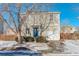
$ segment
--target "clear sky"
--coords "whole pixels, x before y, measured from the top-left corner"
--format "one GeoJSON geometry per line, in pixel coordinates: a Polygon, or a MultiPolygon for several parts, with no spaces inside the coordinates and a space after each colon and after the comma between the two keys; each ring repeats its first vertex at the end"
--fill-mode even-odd
{"type": "MultiPolygon", "coordinates": [[[[61,26],[64,25],[78,26],[79,26],[79,4],[77,3],[54,3],[52,4],[48,4],[50,5],[49,10],[49,11],[54,12],[60,12],[61,13],[60,22],[61,26]]],[[[1,4],[0,5],[0,9],[2,9],[1,4]]],[[[13,8],[11,8],[11,10],[16,10],[13,8]]],[[[27,9],[23,7],[23,10],[27,9]]],[[[24,4],[23,6],[25,6],[24,4]]],[[[7,18],[7,17],[6,16],[6,18],[7,18]]]]}
{"type": "Polygon", "coordinates": [[[77,4],[73,3],[62,3],[64,4],[60,3],[58,4],[53,4],[51,11],[57,11],[61,12],[61,16],[60,23],[61,21],[61,26],[64,25],[79,26],[79,4],[75,3],[77,4]]]}

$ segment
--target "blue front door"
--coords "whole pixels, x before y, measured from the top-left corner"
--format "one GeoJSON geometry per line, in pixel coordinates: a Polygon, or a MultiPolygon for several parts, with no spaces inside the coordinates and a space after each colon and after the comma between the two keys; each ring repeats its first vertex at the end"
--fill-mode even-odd
{"type": "Polygon", "coordinates": [[[34,37],[38,37],[38,28],[33,28],[33,35],[34,37]]]}

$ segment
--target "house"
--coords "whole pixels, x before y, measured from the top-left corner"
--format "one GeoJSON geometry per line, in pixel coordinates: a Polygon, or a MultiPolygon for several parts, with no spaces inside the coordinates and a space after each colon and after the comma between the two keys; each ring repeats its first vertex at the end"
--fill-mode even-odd
{"type": "MultiPolygon", "coordinates": [[[[22,35],[24,36],[26,33],[26,36],[31,36],[36,37],[41,36],[41,35],[46,37],[47,40],[60,40],[60,12],[34,12],[30,13],[28,17],[22,26],[22,35]],[[42,33],[41,34],[41,32],[42,32],[42,33]]],[[[27,14],[21,14],[22,17],[26,15],[27,14]]]]}
{"type": "Polygon", "coordinates": [[[62,27],[61,28],[61,33],[74,33],[75,31],[75,27],[69,26],[64,26],[62,27]]]}

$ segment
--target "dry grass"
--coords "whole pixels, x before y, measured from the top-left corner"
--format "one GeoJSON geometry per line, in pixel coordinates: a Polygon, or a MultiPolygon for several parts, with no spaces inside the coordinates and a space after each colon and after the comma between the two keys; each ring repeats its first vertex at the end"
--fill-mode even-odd
{"type": "Polygon", "coordinates": [[[18,37],[15,35],[0,35],[0,40],[7,41],[13,41],[18,37]]]}

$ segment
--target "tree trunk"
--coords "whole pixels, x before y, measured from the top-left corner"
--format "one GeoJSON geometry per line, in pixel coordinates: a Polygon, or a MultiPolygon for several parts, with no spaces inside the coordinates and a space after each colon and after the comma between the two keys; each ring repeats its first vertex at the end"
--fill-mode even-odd
{"type": "Polygon", "coordinates": [[[23,43],[23,40],[21,36],[21,32],[19,30],[18,37],[18,43],[21,44],[23,43]]]}

